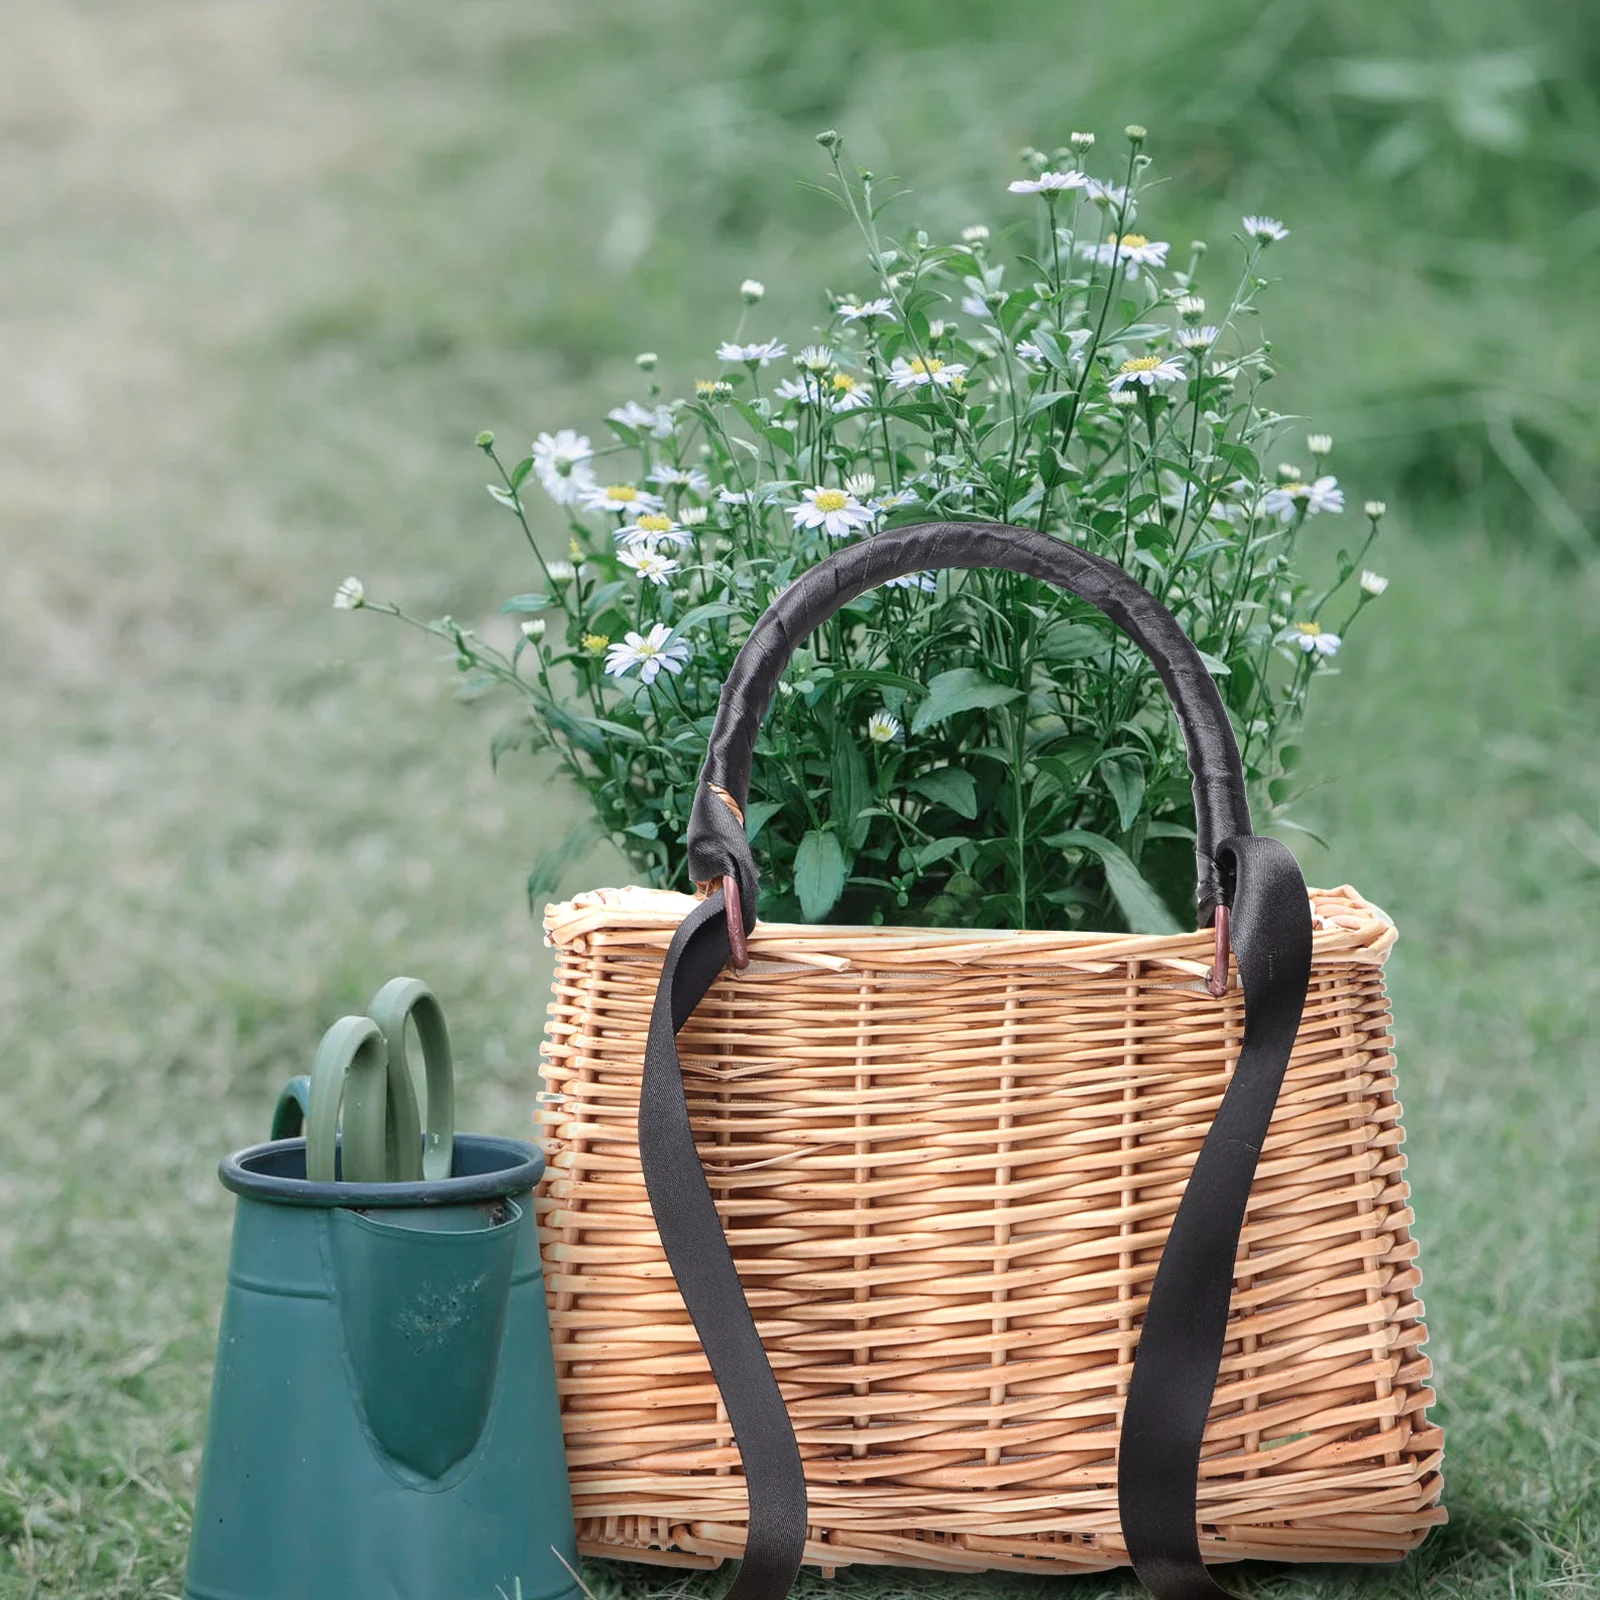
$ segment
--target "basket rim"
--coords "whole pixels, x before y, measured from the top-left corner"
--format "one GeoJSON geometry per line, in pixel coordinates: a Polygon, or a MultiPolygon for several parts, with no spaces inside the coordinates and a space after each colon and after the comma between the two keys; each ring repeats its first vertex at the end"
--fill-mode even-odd
{"type": "MultiPolygon", "coordinates": [[[[1210,970],[1214,937],[1209,929],[1164,936],[1117,933],[758,922],[748,941],[753,965],[792,964],[846,971],[862,967],[945,965],[1063,965],[1090,968],[1137,959],[1156,963],[1199,978],[1210,970]]],[[[630,947],[642,954],[664,950],[682,919],[702,898],[682,892],[634,886],[596,888],[545,906],[544,944],[578,953],[599,944],[630,947]]],[[[1383,965],[1398,936],[1390,916],[1348,884],[1331,889],[1308,889],[1313,915],[1313,960],[1383,965]]]]}

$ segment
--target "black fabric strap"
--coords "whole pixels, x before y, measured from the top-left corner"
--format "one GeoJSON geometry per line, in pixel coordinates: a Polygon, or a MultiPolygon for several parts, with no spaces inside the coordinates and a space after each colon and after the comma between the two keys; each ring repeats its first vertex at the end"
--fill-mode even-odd
{"type": "Polygon", "coordinates": [[[668,948],[647,1037],[638,1123],[641,1160],[650,1203],[667,1259],[704,1348],[740,1452],[749,1503],[747,1546],[739,1573],[723,1600],[778,1600],[787,1595],[801,1564],[807,1525],[807,1493],[797,1441],[741,1285],[694,1142],[675,1038],[730,957],[726,909],[720,889],[685,917],[668,948]]]}
{"type": "Polygon", "coordinates": [[[1222,1357],[1240,1235],[1255,1169],[1297,1033],[1309,985],[1313,931],[1306,886],[1292,852],[1271,837],[1243,836],[1224,841],[1216,853],[1226,887],[1231,882],[1230,934],[1245,999],[1245,1030],[1238,1061],[1190,1177],[1164,1247],[1141,1332],[1122,1421],[1118,1457],[1118,1496],[1122,1531],[1137,1575],[1156,1600],[1228,1600],[1228,1594],[1206,1573],[1197,1531],[1197,1484],[1202,1440],[1222,1357]]]}
{"type": "MultiPolygon", "coordinates": [[[[1222,1354],[1238,1244],[1255,1167],[1299,1025],[1309,982],[1312,928],[1305,884],[1292,854],[1276,840],[1246,835],[1227,839],[1216,852],[1247,1011],[1239,1059],[1177,1211],[1160,1263],[1138,1346],[1120,1435],[1118,1489],[1122,1531],[1138,1576],[1156,1600],[1226,1600],[1201,1559],[1196,1513],[1199,1452],[1222,1354]]],[[[645,1052],[639,1123],[641,1158],[650,1202],[666,1254],[709,1361],[740,1452],[750,1504],[746,1556],[725,1600],[783,1600],[801,1565],[807,1524],[806,1486],[796,1437],[752,1318],[693,1140],[675,1038],[730,956],[725,907],[720,890],[694,909],[679,927],[666,956],[645,1052]]]]}

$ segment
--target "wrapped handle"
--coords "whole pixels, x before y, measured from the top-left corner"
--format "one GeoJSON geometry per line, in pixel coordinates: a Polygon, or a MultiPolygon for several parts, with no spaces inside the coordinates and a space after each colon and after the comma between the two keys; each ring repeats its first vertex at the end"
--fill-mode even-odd
{"type": "Polygon", "coordinates": [[[757,875],[743,825],[756,735],[795,647],[854,597],[899,575],[940,568],[1001,568],[1050,581],[1092,604],[1120,627],[1151,660],[1172,702],[1181,726],[1193,781],[1199,926],[1207,926],[1227,897],[1215,853],[1222,841],[1252,833],[1241,761],[1222,699],[1199,653],[1170,612],[1119,566],[1058,538],[1002,523],[941,523],[915,524],[887,531],[849,547],[807,571],[776,598],[744,643],[725,683],[688,827],[687,850],[691,878],[710,885],[730,876],[737,886],[746,931],[756,923],[757,875]]]}

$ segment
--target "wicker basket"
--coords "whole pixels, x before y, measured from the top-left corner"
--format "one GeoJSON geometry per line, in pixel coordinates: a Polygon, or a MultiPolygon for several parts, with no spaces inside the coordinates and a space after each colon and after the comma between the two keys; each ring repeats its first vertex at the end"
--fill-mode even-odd
{"type": "Polygon", "coordinates": [[[1396,935],[1388,918],[1350,889],[1308,892],[1287,849],[1251,835],[1237,753],[1217,691],[1175,621],[1124,573],[1055,539],[991,525],[945,525],[884,533],[815,567],[780,597],[744,646],[725,690],[689,834],[698,894],[602,889],[548,909],[545,931],[557,954],[539,1120],[549,1163],[539,1206],[561,1407],[582,1551],[694,1567],[743,1556],[736,1600],[781,1597],[800,1562],[1070,1572],[1132,1563],[1159,1600],[1222,1596],[1205,1564],[1240,1559],[1394,1561],[1440,1522],[1441,1431],[1424,1417],[1431,1399],[1382,966],[1396,935]],[[850,596],[897,573],[940,564],[1007,566],[1061,582],[1104,609],[1150,653],[1176,703],[1195,776],[1202,931],[1174,936],[756,924],[756,878],[741,819],[756,728],[792,646],[850,596]]]}
{"type": "MultiPolygon", "coordinates": [[[[1178,1197],[1236,1056],[1242,1008],[1237,988],[1220,1003],[1204,991],[1211,935],[1165,937],[758,925],[748,970],[719,980],[679,1038],[694,1127],[726,1230],[801,1440],[811,1504],[806,1561],[1068,1572],[1123,1564],[1112,1453],[1138,1322],[1178,1197]]],[[[1220,1557],[1393,1560],[1440,1521],[1440,1433],[1422,1415],[1430,1401],[1382,965],[1396,934],[1384,914],[1347,888],[1316,893],[1312,992],[1252,1190],[1199,1498],[1220,1557]]],[[[545,914],[557,961],[539,1117],[549,1164],[540,1201],[548,1295],[581,1550],[700,1567],[743,1552],[746,1497],[730,1429],[650,1216],[636,1134],[642,1054],[663,953],[693,900],[681,894],[623,888],[585,893],[545,914]]]]}

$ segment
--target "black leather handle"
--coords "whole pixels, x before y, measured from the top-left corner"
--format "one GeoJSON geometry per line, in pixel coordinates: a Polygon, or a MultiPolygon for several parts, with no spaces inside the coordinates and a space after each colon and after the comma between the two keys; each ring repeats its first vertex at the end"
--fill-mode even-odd
{"type": "Polygon", "coordinates": [[[688,865],[694,882],[711,884],[731,874],[738,885],[746,928],[756,923],[758,879],[743,825],[756,735],[793,651],[809,634],[857,595],[900,575],[941,568],[1003,568],[1053,582],[1098,608],[1129,635],[1151,660],[1178,714],[1191,770],[1197,827],[1197,903],[1202,927],[1225,900],[1214,854],[1223,841],[1252,832],[1240,757],[1220,695],[1198,652],[1172,614],[1116,564],[1053,536],[1006,524],[940,522],[898,527],[849,546],[805,572],[775,599],[741,648],[721,693],[718,713],[692,809],[687,836],[688,865]]]}

